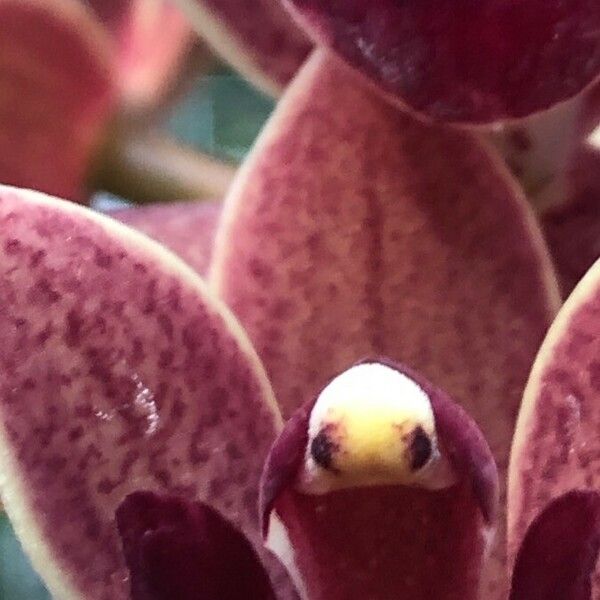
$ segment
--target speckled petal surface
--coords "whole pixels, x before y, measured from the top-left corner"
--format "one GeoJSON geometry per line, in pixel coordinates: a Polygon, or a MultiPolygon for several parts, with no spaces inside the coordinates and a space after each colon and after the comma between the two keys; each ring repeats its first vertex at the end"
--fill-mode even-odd
{"type": "Polygon", "coordinates": [[[576,285],[592,265],[600,256],[600,150],[589,146],[579,150],[575,157],[573,172],[570,176],[572,189],[564,202],[543,212],[540,217],[544,233],[553,257],[560,280],[561,289],[565,298],[570,294],[576,285]]]}
{"type": "Polygon", "coordinates": [[[227,199],[216,241],[211,284],[239,317],[265,363],[284,413],[289,416],[303,399],[315,393],[335,374],[364,356],[386,356],[416,369],[445,390],[475,418],[489,441],[503,478],[518,405],[531,364],[558,302],[558,293],[543,242],[523,197],[497,161],[470,135],[426,127],[384,103],[354,80],[348,70],[319,53],[306,65],[289,89],[238,176],[227,199]]]}
{"type": "Polygon", "coordinates": [[[205,276],[211,260],[215,232],[221,212],[222,206],[221,202],[204,202],[188,202],[159,204],[114,211],[109,212],[110,216],[142,232],[158,241],[178,255],[201,275],[205,276]]]}
{"type": "Polygon", "coordinates": [[[200,499],[213,506],[256,541],[258,537],[256,501],[259,473],[280,421],[265,374],[247,338],[226,309],[210,298],[198,276],[175,256],[147,238],[106,217],[78,206],[41,195],[4,187],[0,189],[0,397],[0,481],[4,506],[27,552],[54,596],[66,599],[119,600],[128,599],[126,572],[114,520],[115,509],[127,494],[140,489],[200,499]]]}
{"type": "Polygon", "coordinates": [[[261,485],[261,512],[269,545],[285,560],[291,560],[290,568],[306,597],[312,600],[388,600],[392,598],[454,600],[474,600],[478,598],[482,566],[497,511],[497,473],[490,450],[473,420],[444,393],[413,372],[401,367],[395,367],[416,382],[429,398],[433,409],[441,454],[449,459],[457,480],[450,488],[436,491],[398,485],[352,488],[316,496],[305,495],[295,489],[295,473],[304,459],[307,445],[309,416],[314,404],[300,408],[288,422],[269,455],[261,485]],[[275,531],[269,532],[268,522],[275,531]]]}
{"type": "Polygon", "coordinates": [[[0,183],[33,188],[77,200],[84,200],[84,182],[90,159],[98,143],[112,106],[113,84],[110,66],[113,55],[105,33],[89,12],[76,0],[0,0],[0,113],[0,183]]]}
{"type": "Polygon", "coordinates": [[[591,578],[600,548],[600,493],[575,490],[567,493],[553,501],[538,515],[529,528],[518,555],[513,575],[511,595],[509,600],[591,600],[591,578]]]}
{"type": "MultiPolygon", "coordinates": [[[[600,443],[598,432],[600,421],[600,316],[600,263],[596,262],[572,293],[553,324],[539,352],[526,389],[515,435],[511,457],[509,485],[509,549],[514,553],[532,520],[550,500],[572,489],[599,489],[600,443]]],[[[600,582],[597,569],[594,578],[594,598],[600,597],[600,582]]]]}
{"type": "Polygon", "coordinates": [[[483,123],[523,117],[548,108],[579,93],[600,74],[600,6],[596,0],[529,0],[525,2],[508,2],[504,0],[482,0],[458,3],[453,0],[369,0],[284,0],[295,10],[314,38],[330,47],[394,99],[431,119],[444,122],[483,123]]]}
{"type": "Polygon", "coordinates": [[[178,0],[180,5],[189,15],[193,25],[207,43],[225,60],[260,88],[271,94],[279,93],[299,69],[311,50],[312,44],[284,9],[279,0],[178,0]]]}
{"type": "Polygon", "coordinates": [[[253,547],[243,534],[206,503],[141,491],[127,496],[116,511],[118,528],[131,578],[131,600],[274,600],[274,594],[268,577],[253,547]]]}

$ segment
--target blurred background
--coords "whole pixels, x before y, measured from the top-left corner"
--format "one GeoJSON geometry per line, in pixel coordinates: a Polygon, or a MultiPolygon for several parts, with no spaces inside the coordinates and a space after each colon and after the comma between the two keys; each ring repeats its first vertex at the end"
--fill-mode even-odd
{"type": "MultiPolygon", "coordinates": [[[[123,1],[117,0],[45,0],[44,11],[13,10],[19,1],[0,0],[0,181],[60,195],[104,211],[123,206],[185,200],[196,201],[221,200],[238,163],[244,158],[272,109],[274,101],[252,87],[216,58],[190,29],[176,5],[160,0],[123,1]],[[91,63],[79,63],[75,55],[84,38],[95,43],[98,29],[104,37],[112,38],[110,52],[115,62],[104,66],[114,88],[99,110],[92,144],[77,146],[83,128],[77,119],[90,119],[90,107],[80,111],[81,102],[98,107],[84,94],[97,83],[89,73],[91,63]],[[80,13],[54,19],[53,10],[79,2],[89,12],[79,28],[80,13]],[[116,5],[142,7],[135,19],[113,22],[116,5]],[[163,36],[166,43],[175,40],[176,58],[170,58],[170,48],[162,48],[163,36]],[[71,90],[52,87],[64,76],[71,90]],[[169,21],[159,13],[168,9],[169,21]],[[64,54],[58,45],[65,40],[64,54]],[[64,24],[73,31],[59,30],[64,24]],[[87,26],[95,19],[93,31],[87,26]]],[[[41,600],[51,598],[25,558],[5,516],[0,514],[0,600],[41,600]]]]}

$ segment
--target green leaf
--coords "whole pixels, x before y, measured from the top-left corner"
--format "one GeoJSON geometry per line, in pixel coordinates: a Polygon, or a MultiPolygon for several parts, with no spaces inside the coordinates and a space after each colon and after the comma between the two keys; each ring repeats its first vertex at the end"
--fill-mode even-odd
{"type": "Polygon", "coordinates": [[[7,518],[4,514],[0,519],[0,600],[50,600],[50,596],[32,567],[28,559],[24,554],[19,543],[7,518]]]}

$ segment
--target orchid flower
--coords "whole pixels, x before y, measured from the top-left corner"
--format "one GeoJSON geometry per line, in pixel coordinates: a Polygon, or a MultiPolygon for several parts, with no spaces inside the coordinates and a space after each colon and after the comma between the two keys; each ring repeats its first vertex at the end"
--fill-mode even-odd
{"type": "MultiPolygon", "coordinates": [[[[39,190],[81,202],[87,202],[94,172],[107,162],[114,172],[116,159],[134,161],[136,148],[130,138],[132,123],[146,120],[163,104],[177,83],[192,51],[192,34],[186,21],[176,7],[159,0],[125,0],[93,2],[98,14],[81,0],[0,0],[0,87],[2,91],[0,119],[2,158],[0,165],[0,182],[39,190]],[[157,30],[161,33],[157,44],[157,30]]],[[[182,193],[197,194],[208,178],[201,179],[205,167],[216,183],[213,191],[208,184],[207,193],[221,194],[232,171],[207,161],[198,170],[200,175],[194,180],[184,182],[182,193]]],[[[164,172],[169,170],[170,151],[162,145],[160,149],[160,165],[164,172]]]]}
{"type": "MultiPolygon", "coordinates": [[[[590,44],[596,16],[584,12],[594,7],[581,1],[568,6],[556,2],[539,4],[546,20],[539,20],[536,2],[527,2],[520,9],[499,1],[455,9],[453,4],[430,9],[429,4],[397,10],[392,20],[385,15],[393,2],[362,3],[334,2],[316,4],[306,3],[307,13],[319,21],[319,10],[337,18],[332,27],[325,20],[308,37],[341,45],[345,53],[371,65],[371,78],[376,70],[389,85],[408,85],[413,74],[416,82],[408,91],[416,94],[417,85],[439,87],[421,90],[421,100],[437,103],[425,117],[444,122],[457,119],[435,114],[436,107],[449,111],[451,98],[461,94],[471,97],[468,102],[459,101],[458,110],[467,110],[470,103],[487,103],[490,123],[474,123],[472,129],[495,145],[526,192],[528,199],[540,215],[565,298],[599,255],[596,242],[600,228],[597,173],[592,156],[597,153],[596,144],[589,145],[585,137],[598,125],[600,85],[592,82],[597,53],[590,44]],[[343,36],[344,27],[366,28],[358,46],[343,36]],[[427,61],[430,54],[439,58],[429,66],[443,73],[443,77],[415,67],[414,61],[427,61]],[[574,93],[587,84],[586,90],[567,99],[570,84],[574,93]],[[563,100],[550,110],[540,112],[541,106],[551,107],[562,96],[563,100]],[[518,110],[515,105],[530,102],[530,108],[518,110]],[[464,10],[472,11],[471,18],[465,18],[464,10]],[[466,53],[466,59],[458,60],[460,52],[466,53]],[[559,83],[563,71],[570,74],[559,83]],[[436,18],[427,18],[431,9],[436,18]],[[450,94],[439,88],[445,84],[450,94]],[[399,67],[390,56],[398,57],[399,67]]],[[[308,51],[306,45],[286,43],[302,36],[300,25],[286,19],[279,0],[264,0],[258,3],[221,0],[178,0],[199,32],[209,37],[217,51],[263,89],[277,92],[304,61],[308,51]],[[285,52],[273,52],[273,44],[285,45],[285,52]],[[289,74],[285,79],[277,75],[282,72],[289,74]],[[217,17],[220,26],[212,27],[217,17]]],[[[475,115],[462,115],[469,126],[475,115]]]]}
{"type": "MultiPolygon", "coordinates": [[[[536,598],[588,599],[598,544],[598,501],[594,491],[593,434],[582,415],[593,414],[596,269],[582,281],[541,344],[560,302],[556,277],[540,228],[522,190],[492,146],[470,127],[529,115],[576,95],[596,79],[598,7],[581,1],[567,14],[557,5],[532,6],[535,16],[550,7],[539,33],[505,52],[506,65],[524,55],[520,77],[490,81],[475,60],[465,73],[445,73],[445,42],[464,59],[483,41],[477,31],[510,32],[511,22],[486,20],[497,6],[493,1],[447,39],[434,24],[422,39],[406,38],[408,49],[437,59],[425,67],[442,78],[417,77],[396,35],[397,24],[427,22],[426,6],[297,1],[295,14],[318,45],[293,79],[227,196],[215,239],[207,289],[195,272],[159,245],[111,219],[66,202],[11,188],[0,189],[0,465],[2,498],[20,539],[52,593],[61,598],[119,598],[177,589],[224,597],[229,555],[266,596],[294,597],[290,584],[262,548],[261,535],[286,566],[300,594],[309,598],[536,598]],[[186,580],[168,583],[175,556],[198,565],[206,554],[207,563],[186,580]],[[546,554],[543,547],[564,535],[565,519],[573,523],[571,544],[546,554]],[[514,440],[510,473],[507,466],[522,390],[530,377],[514,440]],[[154,502],[167,504],[167,524],[153,522],[154,502]],[[255,552],[270,572],[274,589],[269,590],[255,552]],[[570,78],[545,76],[568,67],[570,78]],[[137,522],[135,501],[143,506],[137,522]]],[[[531,27],[530,7],[512,15],[531,27]]]]}

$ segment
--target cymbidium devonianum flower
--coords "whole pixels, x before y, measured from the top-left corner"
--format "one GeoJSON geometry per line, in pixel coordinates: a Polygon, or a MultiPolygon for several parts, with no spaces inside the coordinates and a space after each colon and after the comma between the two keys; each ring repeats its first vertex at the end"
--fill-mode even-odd
{"type": "MultiPolygon", "coordinates": [[[[113,220],[66,202],[9,187],[0,190],[0,480],[5,507],[23,544],[52,593],[61,598],[247,598],[294,597],[288,581],[262,548],[261,535],[289,570],[300,594],[312,600],[409,598],[581,600],[592,597],[591,579],[599,543],[599,501],[595,491],[598,266],[582,281],[541,343],[559,305],[558,287],[544,239],[523,192],[494,149],[473,126],[531,115],[576,95],[595,79],[600,65],[600,6],[591,2],[466,3],[297,2],[293,8],[318,45],[291,82],[227,196],[212,252],[209,286],[164,248],[113,220]],[[264,560],[273,582],[270,588],[255,552],[264,560]],[[498,68],[489,67],[502,49],[498,68]]],[[[213,18],[222,27],[212,44],[253,41],[213,18]]]]}

